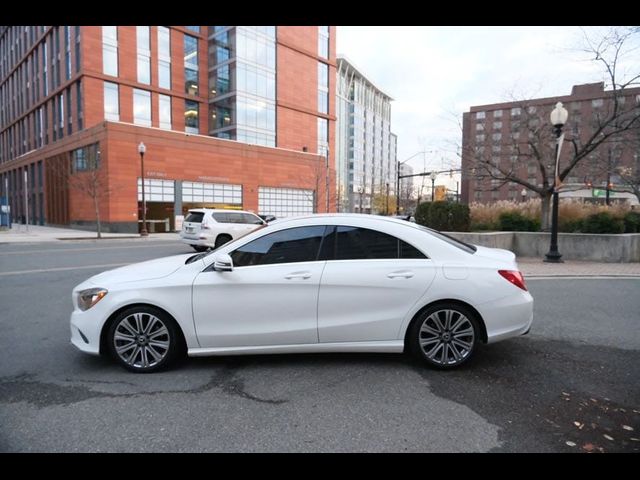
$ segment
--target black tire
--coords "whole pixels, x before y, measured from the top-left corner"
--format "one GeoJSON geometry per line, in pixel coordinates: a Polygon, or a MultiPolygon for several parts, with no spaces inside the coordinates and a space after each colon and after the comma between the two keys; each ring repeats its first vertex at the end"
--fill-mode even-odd
{"type": "Polygon", "coordinates": [[[410,353],[415,357],[438,369],[449,369],[458,367],[466,362],[472,357],[481,338],[481,331],[478,320],[474,312],[464,306],[454,303],[443,302],[431,306],[419,314],[410,327],[408,338],[408,345],[410,353]],[[447,312],[451,312],[450,316],[447,312]]]}
{"type": "Polygon", "coordinates": [[[208,250],[209,247],[205,246],[193,245],[191,245],[194,250],[198,252],[203,252],[207,250],[208,250]]]}
{"type": "Polygon", "coordinates": [[[216,249],[232,240],[232,237],[228,235],[222,234],[216,238],[214,249],[216,249]]]}
{"type": "Polygon", "coordinates": [[[107,343],[110,354],[123,368],[136,373],[152,373],[166,368],[179,358],[184,355],[184,342],[176,322],[166,313],[156,308],[149,306],[136,306],[119,313],[110,324],[107,334],[107,343]]]}

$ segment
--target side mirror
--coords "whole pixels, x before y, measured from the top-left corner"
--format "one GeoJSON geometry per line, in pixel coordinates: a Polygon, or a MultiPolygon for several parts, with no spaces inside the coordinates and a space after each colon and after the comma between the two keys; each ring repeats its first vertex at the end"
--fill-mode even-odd
{"type": "Polygon", "coordinates": [[[223,254],[219,253],[215,255],[214,260],[213,269],[216,271],[233,271],[233,263],[232,258],[227,254],[223,254]]]}

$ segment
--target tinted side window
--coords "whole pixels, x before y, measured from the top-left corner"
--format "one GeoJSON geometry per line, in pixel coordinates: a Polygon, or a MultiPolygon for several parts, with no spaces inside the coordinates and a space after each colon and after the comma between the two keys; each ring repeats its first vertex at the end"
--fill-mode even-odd
{"type": "Polygon", "coordinates": [[[244,216],[244,214],[240,213],[227,213],[227,222],[230,223],[236,223],[238,224],[245,223],[244,216]]]}
{"type": "Polygon", "coordinates": [[[398,258],[398,239],[390,235],[380,232],[368,229],[344,226],[338,226],[337,231],[336,260],[398,258]]]}
{"type": "Polygon", "coordinates": [[[325,228],[324,226],[313,226],[311,227],[300,227],[276,232],[257,239],[235,250],[231,255],[235,267],[296,262],[316,261],[319,249],[325,228]]]}
{"type": "Polygon", "coordinates": [[[229,223],[228,217],[226,213],[212,213],[213,218],[217,221],[215,222],[224,223],[229,223]]]}
{"type": "Polygon", "coordinates": [[[399,257],[403,259],[424,259],[428,258],[427,256],[411,245],[401,240],[397,240],[399,241],[399,257]]]}
{"type": "Polygon", "coordinates": [[[248,224],[263,224],[262,220],[258,217],[254,215],[246,213],[242,213],[243,223],[248,224]]]}

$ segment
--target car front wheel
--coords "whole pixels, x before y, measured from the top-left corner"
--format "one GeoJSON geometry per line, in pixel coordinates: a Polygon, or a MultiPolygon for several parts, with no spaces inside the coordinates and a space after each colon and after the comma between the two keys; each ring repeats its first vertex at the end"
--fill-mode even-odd
{"type": "Polygon", "coordinates": [[[455,304],[438,304],[425,309],[412,325],[409,339],[410,349],[414,355],[434,367],[443,369],[456,368],[470,359],[475,349],[480,335],[477,319],[473,312],[462,306],[455,304]]]}
{"type": "Polygon", "coordinates": [[[108,344],[110,352],[119,364],[128,370],[139,373],[150,373],[165,368],[172,363],[181,349],[181,338],[178,332],[178,328],[173,319],[164,312],[149,306],[139,306],[130,308],[119,314],[111,324],[108,331],[108,344]]]}

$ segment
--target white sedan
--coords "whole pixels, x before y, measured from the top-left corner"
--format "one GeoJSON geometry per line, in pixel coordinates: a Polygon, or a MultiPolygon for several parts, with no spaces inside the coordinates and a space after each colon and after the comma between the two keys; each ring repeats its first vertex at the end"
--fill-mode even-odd
{"type": "Polygon", "coordinates": [[[441,368],[457,367],[470,359],[479,342],[489,343],[528,333],[533,319],[533,302],[511,251],[468,245],[430,229],[403,220],[367,215],[329,214],[281,220],[258,229],[209,253],[179,255],[140,263],[101,273],[73,288],[74,311],[71,316],[71,341],[79,350],[92,354],[110,354],[120,365],[134,372],[152,372],[166,367],[181,356],[315,352],[410,352],[430,365],[441,368]]]}

